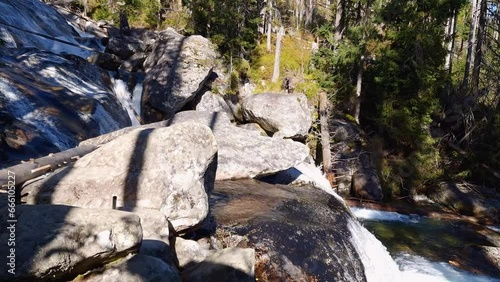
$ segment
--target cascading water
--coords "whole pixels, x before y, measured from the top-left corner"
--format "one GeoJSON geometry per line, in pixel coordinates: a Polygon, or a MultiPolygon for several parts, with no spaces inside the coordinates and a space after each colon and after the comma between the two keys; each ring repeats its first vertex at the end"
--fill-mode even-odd
{"type": "MultiPolygon", "coordinates": [[[[472,281],[485,282],[500,281],[494,278],[470,273],[456,269],[446,262],[432,262],[420,256],[407,254],[400,254],[393,259],[385,246],[357,220],[351,220],[348,224],[348,228],[351,233],[351,242],[355,248],[365,268],[365,274],[368,282],[397,282],[401,281],[408,282],[467,282],[472,281]]],[[[421,217],[416,215],[404,215],[393,212],[376,211],[367,209],[351,208],[353,215],[360,219],[368,219],[407,223],[412,224],[421,222],[421,217]]],[[[334,193],[329,183],[318,168],[313,165],[301,163],[294,167],[303,174],[302,179],[309,179],[311,183],[337,198],[340,202],[345,203],[341,197],[334,193]]]]}
{"type": "MultiPolygon", "coordinates": [[[[419,282],[423,281],[430,282],[468,282],[475,281],[482,282],[499,281],[499,279],[487,276],[474,274],[455,268],[447,262],[432,261],[419,255],[404,252],[395,255],[391,262],[387,261],[389,254],[386,249],[375,236],[357,222],[350,226],[353,236],[353,243],[358,246],[357,249],[361,257],[366,259],[365,268],[369,265],[368,269],[380,269],[394,272],[394,265],[395,263],[399,273],[394,276],[396,280],[384,279],[376,275],[371,275],[375,278],[373,281],[409,281],[419,282]],[[377,247],[372,247],[375,245],[380,245],[377,247]],[[361,253],[367,254],[362,256],[361,253]]],[[[429,219],[416,215],[405,215],[394,212],[378,211],[362,208],[353,207],[350,211],[359,219],[380,222],[391,222],[395,224],[411,225],[416,226],[422,225],[425,230],[430,229],[426,223],[429,219]]],[[[419,236],[415,236],[415,240],[422,240],[419,236]]],[[[392,240],[403,240],[397,237],[392,240]]],[[[438,233],[443,234],[443,230],[439,230],[438,233]]],[[[392,229],[397,228],[391,225],[392,229]]],[[[369,275],[367,270],[367,277],[371,276],[369,275]]]]}
{"type": "Polygon", "coordinates": [[[127,89],[126,85],[122,80],[118,79],[112,79],[113,91],[115,95],[118,99],[122,106],[127,112],[130,119],[132,123],[132,126],[135,126],[140,125],[139,119],[138,119],[137,115],[140,114],[135,111],[135,108],[133,102],[130,97],[131,96],[127,89]]]}

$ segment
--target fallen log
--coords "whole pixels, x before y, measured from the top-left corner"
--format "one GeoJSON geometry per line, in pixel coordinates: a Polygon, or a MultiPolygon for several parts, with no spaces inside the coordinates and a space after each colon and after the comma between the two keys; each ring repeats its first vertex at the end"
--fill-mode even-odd
{"type": "Polygon", "coordinates": [[[40,158],[31,160],[23,163],[0,170],[0,190],[6,190],[13,186],[17,186],[27,181],[40,176],[50,171],[66,165],[77,160],[78,158],[87,154],[98,148],[94,145],[88,145],[86,146],[82,146],[56,153],[40,158]]]}

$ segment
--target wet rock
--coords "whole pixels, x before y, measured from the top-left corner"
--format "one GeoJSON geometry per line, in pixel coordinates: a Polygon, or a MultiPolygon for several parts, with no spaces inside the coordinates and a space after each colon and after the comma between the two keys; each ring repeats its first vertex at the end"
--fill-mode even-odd
{"type": "Polygon", "coordinates": [[[208,213],[208,201],[207,194],[212,190],[217,164],[217,145],[214,137],[208,127],[193,123],[185,123],[165,128],[135,130],[116,139],[79,159],[74,165],[67,167],[43,180],[25,188],[26,202],[37,204],[42,203],[65,204],[83,207],[111,208],[114,199],[117,206],[125,209],[139,207],[159,210],[168,218],[177,232],[192,228],[205,219],[208,213]]]}
{"type": "Polygon", "coordinates": [[[181,282],[177,269],[172,265],[170,265],[154,257],[142,255],[136,255],[131,258],[120,263],[105,267],[105,268],[99,271],[95,271],[78,280],[84,282],[102,282],[115,281],[138,282],[147,282],[151,281],[160,282],[181,282]]]}
{"type": "Polygon", "coordinates": [[[267,93],[246,96],[243,100],[243,113],[244,119],[248,122],[253,122],[257,123],[265,130],[272,133],[277,137],[294,138],[305,138],[312,124],[312,114],[307,104],[307,99],[305,95],[301,94],[289,94],[267,93]]]}
{"type": "Polygon", "coordinates": [[[207,39],[200,36],[193,36],[185,37],[170,28],[159,34],[159,38],[155,43],[152,51],[144,63],[146,76],[144,82],[144,90],[142,100],[143,114],[143,118],[146,123],[163,120],[172,116],[197,95],[204,85],[207,79],[211,74],[214,67],[217,55],[215,46],[207,39]]]}
{"type": "Polygon", "coordinates": [[[213,253],[213,251],[209,250],[208,246],[200,244],[197,241],[184,239],[178,236],[175,240],[175,251],[178,262],[180,268],[184,268],[192,266],[204,260],[205,258],[213,253]]]}
{"type": "Polygon", "coordinates": [[[439,204],[464,215],[473,216],[482,219],[492,220],[494,222],[500,222],[500,217],[499,213],[500,205],[500,201],[494,197],[487,197],[465,185],[453,183],[442,182],[437,187],[433,187],[426,190],[426,194],[430,199],[439,204]]]}
{"type": "Polygon", "coordinates": [[[351,193],[358,197],[362,199],[366,199],[374,201],[379,201],[382,199],[383,195],[382,189],[379,178],[376,171],[367,169],[361,169],[356,172],[352,177],[352,189],[351,193]]]}
{"type": "Polygon", "coordinates": [[[500,247],[488,246],[478,246],[472,245],[464,248],[464,257],[469,258],[466,267],[472,267],[473,270],[482,270],[484,273],[493,277],[500,277],[500,247]]]}
{"type": "MultiPolygon", "coordinates": [[[[18,279],[25,281],[36,281],[45,279],[58,280],[67,280],[101,265],[106,262],[114,260],[127,254],[137,252],[141,243],[142,233],[139,217],[130,213],[112,210],[84,209],[69,206],[47,205],[20,205],[16,206],[17,214],[17,223],[15,223],[15,275],[3,270],[0,274],[0,281],[14,281],[18,279]]],[[[4,232],[8,214],[7,209],[3,209],[0,216],[3,228],[0,237],[5,243],[9,240],[10,232],[4,232]]],[[[0,249],[3,254],[9,254],[7,244],[1,244],[0,249]]],[[[8,262],[7,255],[1,255],[0,262],[4,267],[8,262]]]]}
{"type": "Polygon", "coordinates": [[[110,88],[110,79],[107,73],[98,67],[76,56],[68,56],[62,57],[52,53],[35,50],[17,49],[1,49],[0,54],[0,114],[1,118],[0,126],[0,151],[5,150],[7,158],[2,159],[0,166],[17,163],[21,159],[36,158],[50,153],[75,147],[82,140],[116,130],[131,124],[130,119],[110,88]]]}
{"type": "Polygon", "coordinates": [[[66,53],[76,55],[86,59],[91,53],[91,51],[77,47],[79,43],[74,38],[80,36],[56,10],[40,1],[34,0],[16,1],[18,0],[5,0],[0,3],[0,9],[2,12],[0,16],[0,22],[7,23],[11,26],[1,26],[0,40],[5,41],[12,37],[15,41],[15,46],[19,47],[32,48],[49,51],[56,54],[66,53]],[[50,39],[55,38],[71,43],[72,45],[50,39]],[[28,34],[23,30],[28,30],[33,33],[28,34]],[[35,33],[45,35],[45,37],[33,34],[35,33]]]}
{"type": "Polygon", "coordinates": [[[135,53],[143,49],[143,43],[139,40],[135,38],[131,37],[121,36],[123,37],[114,37],[110,38],[106,47],[105,52],[108,53],[113,54],[117,56],[122,60],[126,60],[132,56],[135,53]]]}
{"type": "Polygon", "coordinates": [[[95,53],[91,55],[88,59],[89,62],[109,71],[114,71],[118,70],[118,69],[122,63],[122,61],[120,58],[113,54],[106,53],[102,53],[98,52],[100,53],[95,53]]]}
{"type": "Polygon", "coordinates": [[[212,255],[200,263],[182,272],[182,279],[189,282],[216,281],[224,282],[237,281],[246,282],[255,281],[254,275],[255,255],[255,251],[250,248],[234,248],[227,248],[212,255]]]}
{"type": "Polygon", "coordinates": [[[272,185],[251,180],[216,182],[216,187],[211,197],[211,204],[215,225],[205,227],[206,232],[212,232],[225,243],[224,238],[234,234],[245,237],[244,242],[235,242],[236,244],[254,248],[256,252],[255,278],[262,281],[366,281],[363,264],[351,239],[352,235],[348,225],[355,221],[345,204],[334,197],[318,189],[306,187],[293,187],[278,185],[272,185]]]}
{"type": "Polygon", "coordinates": [[[304,160],[309,156],[309,149],[304,144],[290,140],[286,140],[278,138],[265,137],[256,132],[242,129],[232,125],[228,117],[223,113],[216,113],[193,111],[184,111],[175,115],[167,124],[176,124],[188,121],[196,122],[210,127],[214,134],[219,148],[218,157],[217,180],[250,178],[272,174],[287,169],[304,160]]]}

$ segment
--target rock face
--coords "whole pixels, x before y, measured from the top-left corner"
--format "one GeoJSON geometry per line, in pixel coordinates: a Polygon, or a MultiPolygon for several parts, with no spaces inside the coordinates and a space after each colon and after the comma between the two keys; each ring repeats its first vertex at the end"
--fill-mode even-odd
{"type": "Polygon", "coordinates": [[[253,122],[257,123],[264,129],[269,132],[274,133],[276,137],[295,138],[302,138],[306,137],[312,124],[312,114],[307,104],[307,99],[305,95],[301,94],[290,94],[265,93],[246,96],[243,100],[243,113],[244,119],[248,122],[253,122]]]}
{"type": "Polygon", "coordinates": [[[160,33],[160,39],[156,41],[153,50],[144,63],[146,75],[144,82],[144,90],[142,98],[142,105],[143,109],[142,113],[143,119],[146,123],[162,120],[172,116],[184,106],[188,102],[193,99],[203,86],[210,75],[215,64],[215,60],[217,56],[215,46],[211,44],[209,40],[200,36],[194,36],[186,37],[181,35],[170,28],[160,33]]]}
{"type": "Polygon", "coordinates": [[[210,91],[204,93],[199,103],[197,104],[196,109],[197,111],[216,112],[223,112],[227,114],[227,116],[231,118],[231,120],[235,120],[234,119],[231,108],[228,105],[222,96],[220,95],[215,94],[210,91]]]}
{"type": "Polygon", "coordinates": [[[375,200],[380,200],[382,189],[380,185],[380,180],[376,170],[372,163],[370,154],[363,148],[367,142],[363,132],[355,123],[340,117],[336,117],[329,120],[330,135],[334,142],[331,146],[332,154],[335,158],[333,161],[333,168],[335,171],[335,179],[339,192],[343,194],[347,194],[352,193],[353,195],[375,200]],[[353,181],[353,176],[357,173],[357,181],[353,181]],[[356,187],[351,186],[355,183],[356,187]]]}
{"type": "Polygon", "coordinates": [[[250,180],[216,182],[216,187],[211,197],[212,211],[215,224],[204,227],[212,232],[217,228],[216,236],[228,246],[241,246],[254,248],[256,252],[255,277],[260,281],[366,281],[364,266],[351,240],[352,234],[348,227],[354,219],[346,206],[336,198],[318,189],[305,187],[294,188],[280,185],[272,185],[250,180]],[[232,236],[241,236],[240,242],[223,239],[232,236]]]}
{"type": "Polygon", "coordinates": [[[170,264],[173,264],[174,260],[173,254],[170,245],[170,232],[169,228],[171,224],[168,221],[165,215],[161,212],[157,210],[140,208],[135,208],[127,210],[127,211],[131,212],[140,217],[143,233],[143,237],[140,249],[139,254],[152,256],[160,259],[170,264]]]}
{"type": "Polygon", "coordinates": [[[214,133],[219,148],[218,157],[217,180],[235,179],[252,178],[272,174],[287,169],[304,160],[309,156],[309,149],[303,144],[290,140],[285,140],[277,138],[263,137],[257,132],[242,129],[232,125],[228,117],[223,113],[216,113],[192,111],[185,111],[175,115],[167,124],[177,124],[188,121],[196,122],[210,127],[214,133]]]}
{"type": "MultiPolygon", "coordinates": [[[[43,279],[62,280],[70,279],[104,263],[113,260],[129,253],[138,251],[142,237],[142,232],[139,217],[129,213],[112,210],[84,209],[66,206],[48,205],[17,205],[17,222],[15,226],[15,276],[3,270],[0,274],[0,281],[14,281],[18,279],[26,281],[34,281],[43,279]]],[[[8,211],[3,208],[1,216],[3,230],[7,221],[8,211]]],[[[8,262],[6,255],[2,255],[0,261],[4,270],[8,262]]],[[[2,232],[0,238],[7,243],[10,232],[2,232]]],[[[3,254],[9,254],[7,244],[1,244],[0,249],[3,254]]]]}
{"type": "Polygon", "coordinates": [[[255,281],[254,275],[255,255],[255,251],[250,248],[242,248],[232,247],[220,251],[207,258],[202,262],[186,270],[182,274],[183,281],[195,282],[214,281],[229,282],[233,281],[250,282],[255,281]]]}
{"type": "Polygon", "coordinates": [[[366,199],[376,201],[380,201],[383,196],[381,185],[378,176],[374,170],[362,169],[356,172],[352,177],[352,189],[351,193],[358,197],[362,199],[366,199]]]}
{"type": "Polygon", "coordinates": [[[137,255],[120,263],[106,268],[102,271],[96,271],[87,275],[78,281],[91,282],[125,281],[128,282],[147,282],[151,281],[160,282],[181,282],[178,272],[174,267],[154,257],[142,255],[137,255]]]}
{"type": "Polygon", "coordinates": [[[92,153],[84,156],[74,164],[25,189],[28,194],[25,201],[36,204],[45,203],[74,205],[80,207],[111,208],[115,199],[116,206],[128,209],[136,207],[160,210],[169,220],[178,232],[194,226],[203,220],[208,215],[208,202],[207,193],[212,190],[217,164],[217,145],[209,127],[193,123],[185,123],[166,128],[135,130],[104,145],[92,153]]]}
{"type": "Polygon", "coordinates": [[[34,158],[74,147],[82,140],[110,132],[131,124],[130,119],[109,86],[110,81],[108,74],[99,68],[78,57],[72,56],[61,57],[52,53],[34,50],[18,49],[1,49],[0,54],[0,127],[0,152],[1,166],[7,166],[11,164],[18,163],[20,159],[34,158]]]}
{"type": "Polygon", "coordinates": [[[197,242],[193,240],[188,240],[180,237],[176,237],[175,240],[175,251],[178,262],[179,267],[182,268],[189,267],[204,260],[207,256],[211,255],[213,251],[210,250],[197,242]]]}

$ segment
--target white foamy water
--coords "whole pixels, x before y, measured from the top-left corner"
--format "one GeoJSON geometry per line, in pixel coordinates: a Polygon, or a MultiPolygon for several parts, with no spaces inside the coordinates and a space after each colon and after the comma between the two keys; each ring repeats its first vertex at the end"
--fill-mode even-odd
{"type": "Polygon", "coordinates": [[[422,257],[407,254],[403,254],[396,257],[395,260],[398,264],[402,274],[403,281],[416,282],[489,282],[500,281],[499,279],[482,275],[477,275],[457,269],[445,262],[432,262],[422,257]]]}
{"type": "Polygon", "coordinates": [[[408,215],[404,215],[396,212],[380,211],[363,208],[355,207],[350,207],[351,211],[358,219],[362,219],[376,221],[396,221],[406,223],[416,223],[420,222],[421,218],[420,216],[414,214],[408,215]]]}
{"type": "Polygon", "coordinates": [[[128,92],[126,84],[121,80],[117,79],[112,79],[113,87],[113,91],[124,109],[126,110],[130,119],[132,123],[132,126],[136,126],[141,124],[140,123],[134,110],[134,108],[131,100],[130,93],[128,92]]]}
{"type": "MultiPolygon", "coordinates": [[[[499,279],[482,275],[478,275],[458,269],[446,262],[433,262],[423,257],[404,253],[396,256],[394,260],[379,240],[365,228],[361,226],[358,222],[353,222],[348,226],[353,236],[351,240],[359,253],[365,267],[365,272],[369,282],[373,281],[431,282],[487,282],[500,281],[499,279]]],[[[419,223],[422,218],[416,215],[405,215],[394,212],[378,211],[364,208],[352,207],[350,211],[359,219],[363,219],[373,221],[395,221],[408,224],[419,223]]]]}

